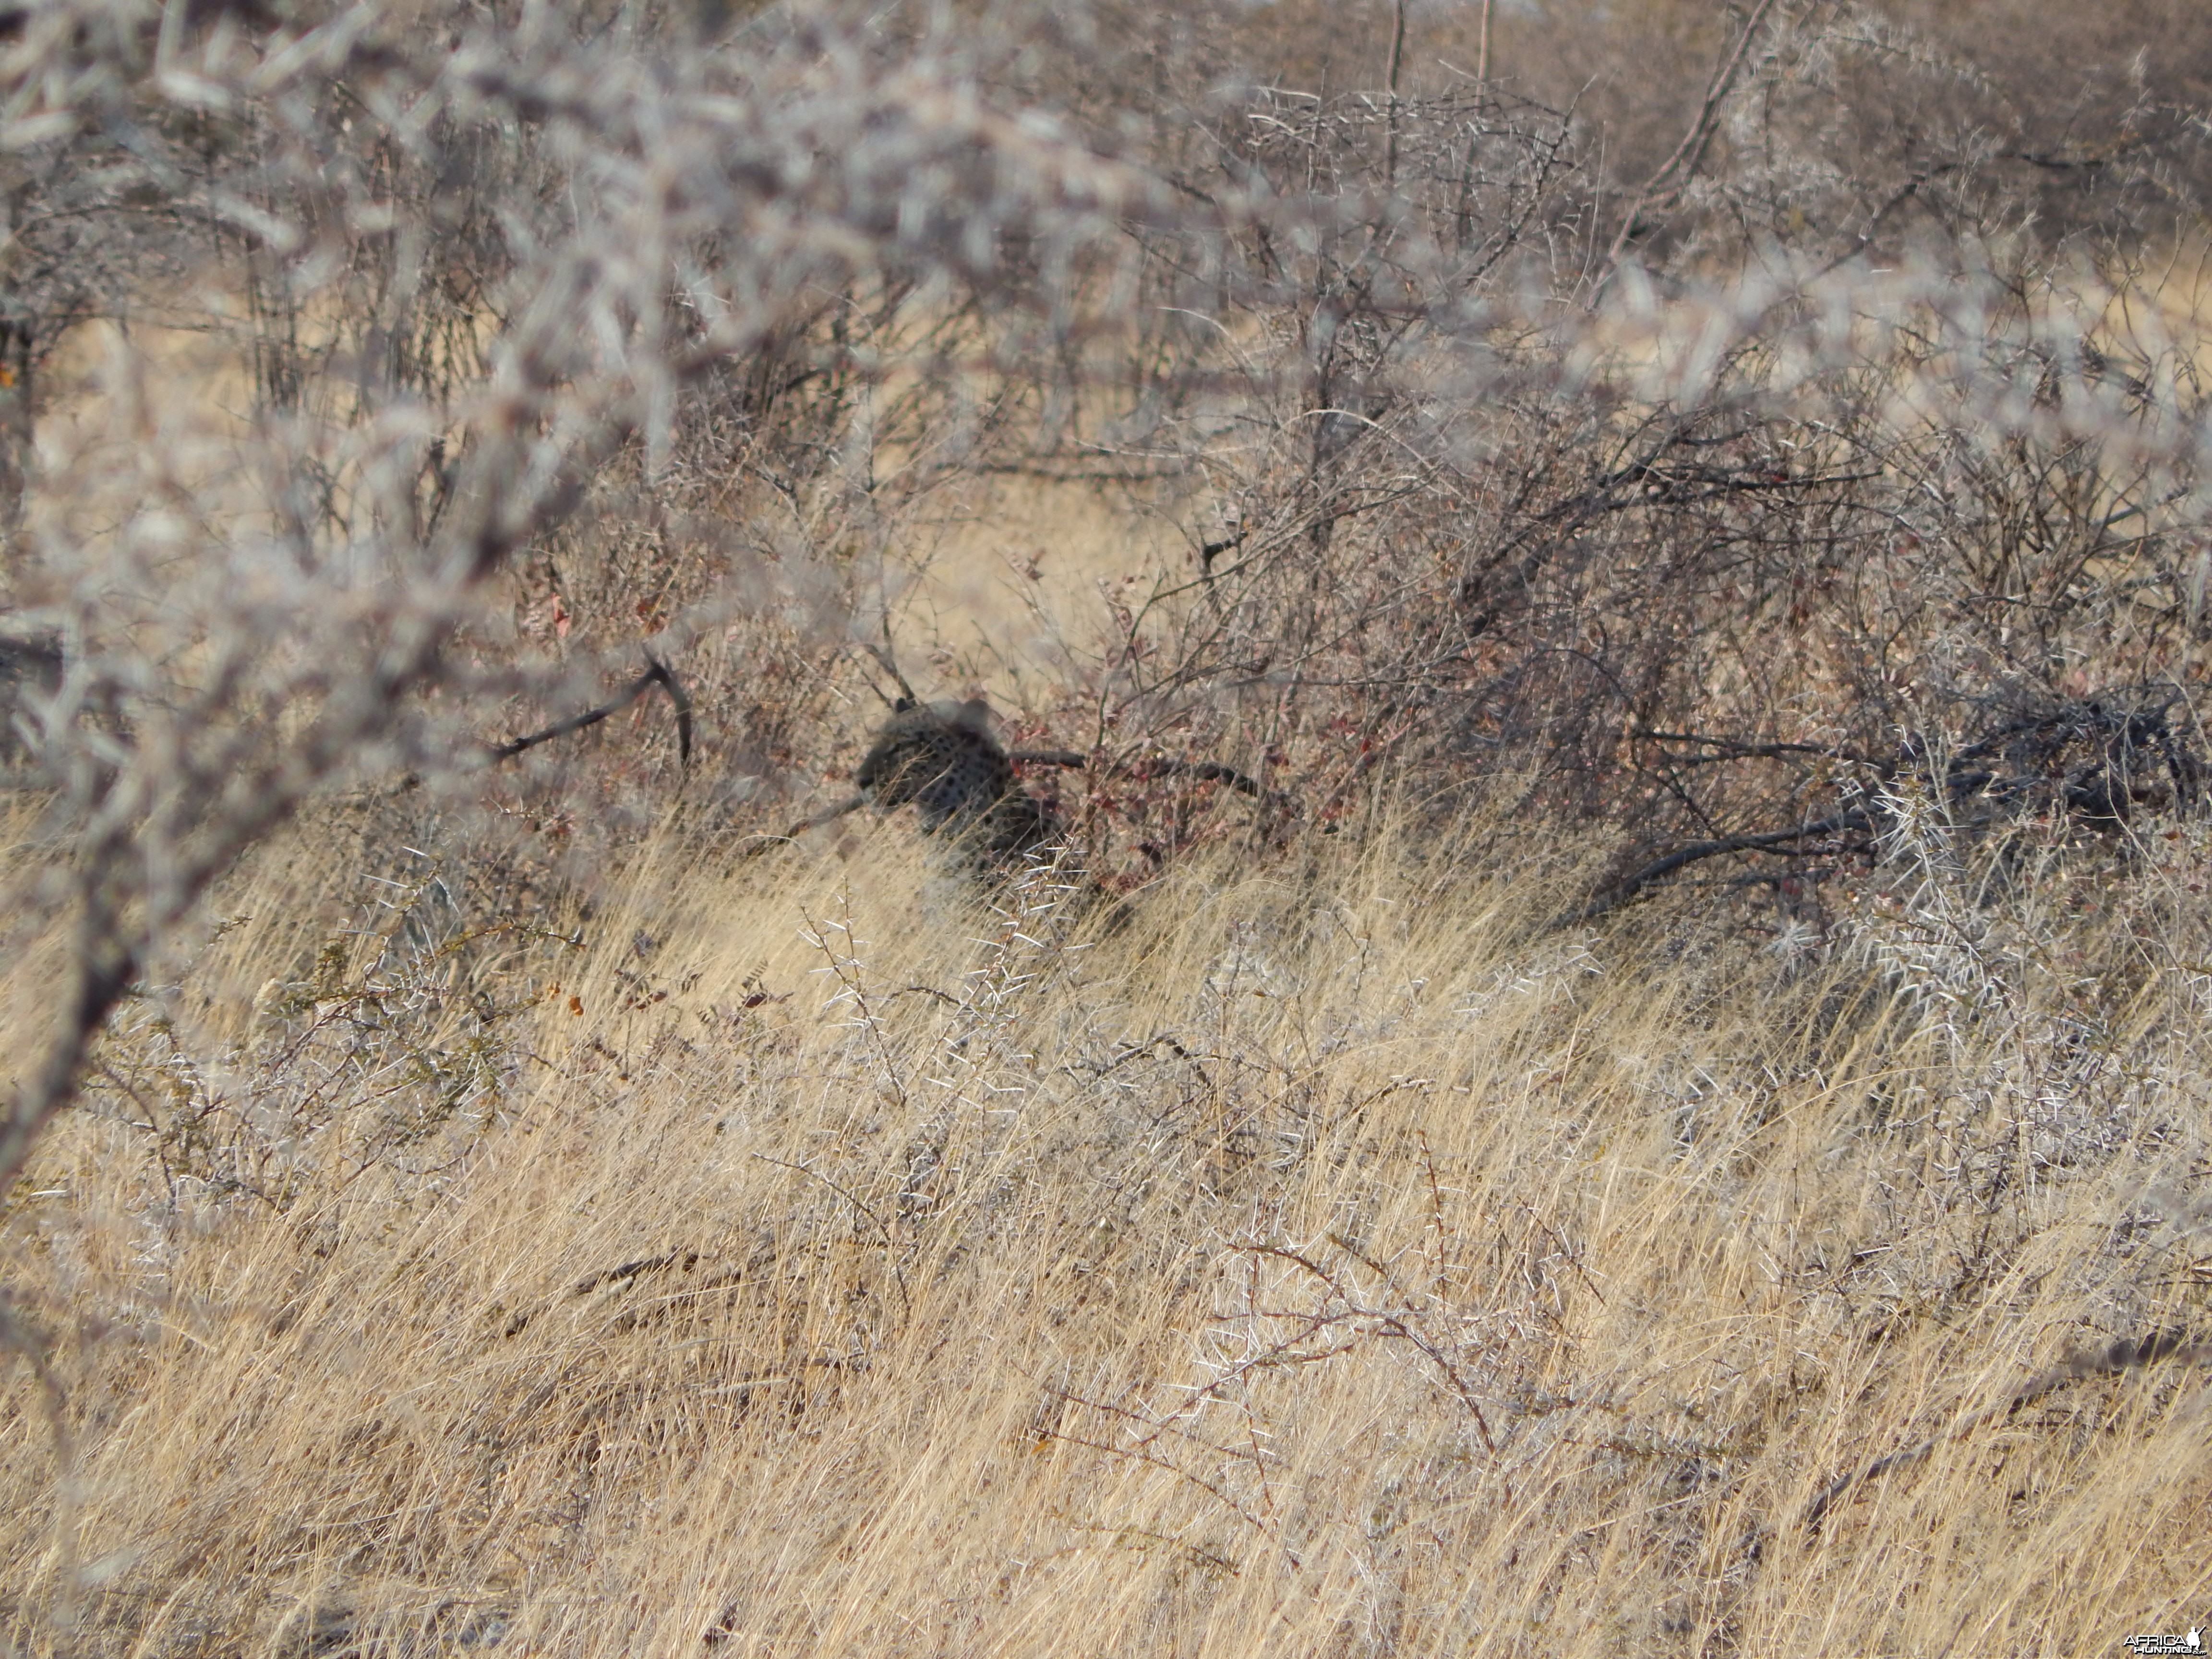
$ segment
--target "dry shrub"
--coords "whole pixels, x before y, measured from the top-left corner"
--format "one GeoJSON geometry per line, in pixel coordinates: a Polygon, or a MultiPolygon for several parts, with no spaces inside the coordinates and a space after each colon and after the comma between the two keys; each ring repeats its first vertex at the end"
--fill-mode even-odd
{"type": "MultiPolygon", "coordinates": [[[[1832,953],[1683,955],[1680,927],[1595,942],[1531,933],[1525,884],[1460,872],[1419,877],[1383,847],[1326,860],[1304,879],[1188,861],[1118,933],[1070,925],[1065,893],[1036,882],[987,912],[916,892],[913,843],[883,833],[854,861],[735,878],[659,841],[581,941],[421,934],[419,895],[362,904],[316,947],[281,908],[238,926],[105,1037],[88,1107],[56,1133],[15,1212],[15,1306],[49,1332],[76,1433],[61,1480],[26,1377],[9,1428],[10,1640],[100,1651],[1050,1651],[1079,1627],[1088,1651],[1770,1650],[1820,1629],[1832,1646],[1917,1649],[1966,1626],[2022,1646],[2186,1624],[2203,1567],[2190,1525],[2204,1426],[2185,1373],[2090,1376],[1861,1485],[1808,1530],[1806,1508],[1834,1478],[1941,1431],[2077,1347],[2202,1316],[2201,1018],[2169,980],[2122,997],[2092,1032],[2081,972],[1982,927],[1923,823],[1920,887],[1832,953]],[[497,1061],[479,1043],[494,1006],[511,1012],[497,1061]]],[[[315,862],[303,826],[301,859],[227,908],[349,874],[315,862]]]]}

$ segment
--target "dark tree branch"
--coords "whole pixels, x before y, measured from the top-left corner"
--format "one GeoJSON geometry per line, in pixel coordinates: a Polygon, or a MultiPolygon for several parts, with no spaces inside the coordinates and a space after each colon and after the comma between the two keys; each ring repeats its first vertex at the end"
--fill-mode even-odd
{"type": "Polygon", "coordinates": [[[553,739],[589,727],[631,705],[657,685],[665,690],[676,713],[681,768],[688,774],[691,757],[693,739],[692,702],[678,678],[667,666],[647,652],[648,669],[615,699],[535,733],[492,746],[490,752],[495,763],[502,762],[553,739]]]}
{"type": "MultiPolygon", "coordinates": [[[[1152,757],[1109,769],[1121,775],[1149,775],[1188,776],[1201,781],[1218,781],[1247,796],[1258,797],[1265,792],[1255,780],[1225,764],[1214,762],[1193,762],[1165,757],[1152,757]]],[[[1009,751],[1008,758],[1015,763],[1079,769],[1090,768],[1092,757],[1079,751],[1063,750],[1026,750],[1009,751]]]]}
{"type": "Polygon", "coordinates": [[[1688,844],[1640,868],[1578,908],[1554,917],[1547,924],[1548,930],[1586,922],[1627,903],[1651,883],[1694,862],[1733,853],[1768,850],[1823,836],[1872,830],[1872,820],[1863,809],[1853,808],[1796,829],[1717,838],[1688,844]]]}
{"type": "Polygon", "coordinates": [[[2168,1328],[2136,1339],[2119,1339],[2103,1350],[2074,1355],[2024,1382],[1996,1404],[1966,1416],[1921,1443],[1890,1454],[1828,1483],[1808,1507],[1802,1523],[1808,1531],[1814,1531],[1834,1503],[1854,1486],[1925,1456],[1947,1440],[1956,1438],[1983,1425],[2008,1416],[2022,1407],[2071,1382],[2098,1375],[2114,1375],[2174,1358],[2186,1364],[2212,1364],[2212,1342],[2191,1343],[2185,1331],[2168,1328]]]}
{"type": "Polygon", "coordinates": [[[1642,186],[1625,213],[1620,230],[1607,254],[1601,282],[1616,269],[1636,232],[1644,206],[1662,192],[1677,198],[1698,172],[1717,126],[1719,114],[1752,46],[1776,0],[1759,0],[1729,56],[1716,70],[1698,115],[1676,149],[1642,186]]]}
{"type": "Polygon", "coordinates": [[[1847,761],[1855,764],[1879,767],[1883,765],[1855,750],[1821,744],[1795,743],[1754,744],[1730,738],[1709,737],[1698,734],[1640,729],[1632,734],[1638,740],[1695,744],[1721,751],[1708,757],[1676,757],[1671,763],[1678,765],[1696,765],[1741,758],[1778,758],[1792,755],[1803,755],[1847,761]]]}

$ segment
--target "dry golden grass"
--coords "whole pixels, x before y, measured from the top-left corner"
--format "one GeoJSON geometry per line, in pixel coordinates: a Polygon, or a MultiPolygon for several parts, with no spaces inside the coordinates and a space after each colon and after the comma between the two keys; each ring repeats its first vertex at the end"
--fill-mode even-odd
{"type": "Polygon", "coordinates": [[[2093,1652],[2212,1611],[2202,1521],[2212,1478],[2201,1373],[2184,1364],[2082,1380],[1851,1489],[1810,1533],[1804,1510],[1833,1477],[1941,1431],[2056,1358],[2131,1331],[2204,1323],[2206,1051],[2166,981],[2118,977],[2097,1066],[1995,944],[1982,963],[2004,995],[1972,1019],[1904,998],[1905,933],[1790,961],[1718,928],[1546,937],[1540,887],[1400,848],[1178,868],[1115,930],[1036,885],[996,916],[963,900],[895,825],[744,867],[673,833],[641,849],[617,896],[529,930],[371,879],[409,861],[332,810],[266,849],[214,907],[229,922],[107,1037],[88,1106],[62,1125],[5,1217],[6,1274],[21,1317],[51,1335],[70,1438],[64,1478],[38,1383],[19,1363],[0,1394],[0,1633],[21,1653],[1120,1654],[2093,1652]]]}

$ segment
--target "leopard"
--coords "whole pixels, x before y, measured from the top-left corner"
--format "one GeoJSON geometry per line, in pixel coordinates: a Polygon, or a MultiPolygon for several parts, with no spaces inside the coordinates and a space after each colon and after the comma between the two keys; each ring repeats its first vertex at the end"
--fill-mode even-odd
{"type": "Polygon", "coordinates": [[[1021,787],[1012,759],[991,730],[991,712],[983,700],[922,702],[900,697],[858,769],[857,783],[878,811],[915,805],[926,833],[945,836],[974,863],[1003,867],[1014,866],[1065,841],[1065,827],[1048,805],[1021,787]]]}

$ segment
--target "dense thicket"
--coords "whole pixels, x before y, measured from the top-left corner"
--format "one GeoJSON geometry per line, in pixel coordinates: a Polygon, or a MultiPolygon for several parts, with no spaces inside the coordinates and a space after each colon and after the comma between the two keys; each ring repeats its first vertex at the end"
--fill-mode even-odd
{"type": "Polygon", "coordinates": [[[648,649],[699,686],[705,798],[718,823],[764,825],[850,761],[887,680],[981,673],[902,600],[933,533],[1010,477],[1083,485],[1156,530],[1086,618],[1057,617],[1048,682],[1023,681],[1024,720],[1093,759],[1069,809],[1109,880],[1133,882],[1194,837],[1237,832],[1274,844],[1402,799],[1443,818],[1504,803],[1513,823],[1598,824],[1618,851],[1592,904],[1644,893],[1692,846],[1764,883],[1831,878],[1876,850],[1884,798],[1917,777],[1973,821],[2044,819],[2092,836],[2194,799],[2204,625],[2199,240],[2209,159],[2206,28],[2188,7],[2121,6],[2045,25],[2040,10],[1772,0],[1717,14],[1698,7],[824,8],[152,6],[89,0],[11,13],[0,48],[9,223],[0,295],[11,374],[7,627],[66,670],[15,697],[73,854],[43,899],[82,918],[71,1037],[17,1109],[9,1170],[75,1075],[84,1036],[236,854],[318,790],[428,781],[421,812],[492,798],[508,828],[475,850],[479,878],[532,881],[619,841],[672,796],[672,755],[594,732],[500,785],[481,776],[482,741],[580,702],[648,649]],[[1245,817],[1193,807],[1192,757],[1259,780],[1245,817]],[[127,418],[88,439],[87,398],[127,418]]]}
{"type": "Polygon", "coordinates": [[[1292,1652],[1911,1650],[2188,1627],[2202,1584],[2203,1414],[2168,1407],[2204,1343],[2207,910],[2205,212],[2212,197],[2212,29],[2199,0],[1784,0],[1210,5],[54,0],[0,13],[0,1640],[36,1652],[908,1651],[1292,1652]],[[982,696],[954,735],[996,793],[1020,763],[1051,802],[957,801],[867,744],[896,699],[982,696]],[[964,866],[834,812],[860,782],[937,820],[1012,830],[964,866]],[[1088,872],[1018,859],[1064,824],[1088,872]]]}

